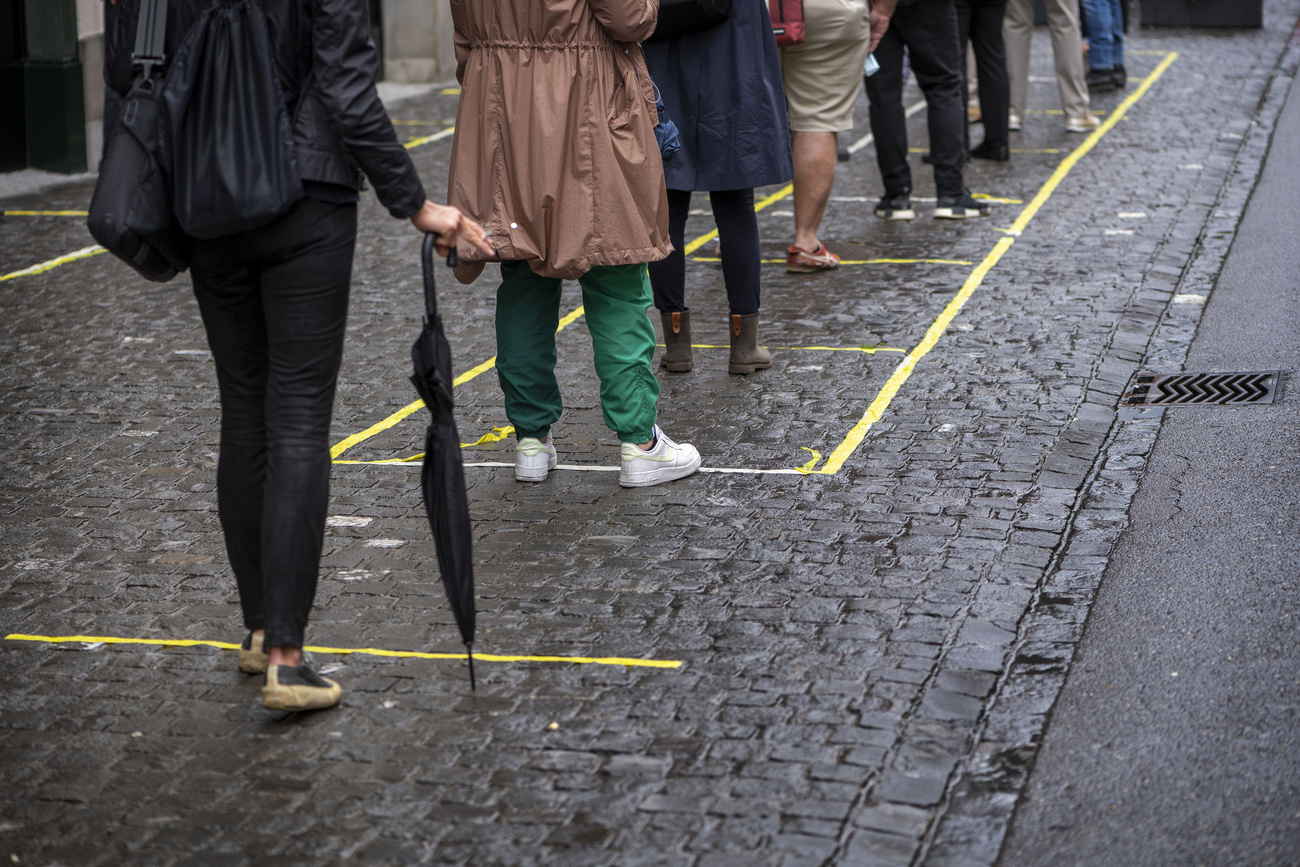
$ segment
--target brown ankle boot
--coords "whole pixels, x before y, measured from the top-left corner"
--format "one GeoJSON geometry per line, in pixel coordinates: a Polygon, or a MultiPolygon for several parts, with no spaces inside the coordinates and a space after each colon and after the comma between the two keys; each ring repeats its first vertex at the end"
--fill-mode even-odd
{"type": "Polygon", "coordinates": [[[772,364],[771,354],[766,348],[757,346],[759,313],[746,315],[732,314],[731,319],[731,340],[729,366],[729,374],[751,374],[758,370],[770,368],[772,364]]]}
{"type": "Polygon", "coordinates": [[[661,359],[660,366],[670,372],[691,372],[693,365],[689,312],[689,308],[679,312],[661,312],[666,349],[661,359]]]}

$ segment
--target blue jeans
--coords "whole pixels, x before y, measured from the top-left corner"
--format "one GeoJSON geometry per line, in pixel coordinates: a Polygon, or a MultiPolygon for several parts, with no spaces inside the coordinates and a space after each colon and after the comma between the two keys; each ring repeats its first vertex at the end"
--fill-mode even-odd
{"type": "Polygon", "coordinates": [[[1094,70],[1108,70],[1124,63],[1123,48],[1123,19],[1121,0],[1081,0],[1088,35],[1090,68],[1094,70]]]}

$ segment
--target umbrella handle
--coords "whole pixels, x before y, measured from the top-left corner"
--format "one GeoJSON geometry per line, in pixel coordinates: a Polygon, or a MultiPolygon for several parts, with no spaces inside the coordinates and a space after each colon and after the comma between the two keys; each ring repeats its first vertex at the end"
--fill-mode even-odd
{"type": "MultiPolygon", "coordinates": [[[[433,261],[433,254],[435,247],[436,235],[428,232],[424,237],[422,249],[422,260],[426,314],[431,321],[437,316],[436,285],[433,261]]],[[[458,263],[457,250],[453,246],[449,251],[446,262],[449,267],[455,267],[458,263]]]]}
{"type": "Polygon", "coordinates": [[[429,321],[434,321],[437,316],[436,284],[433,261],[433,255],[436,235],[429,233],[424,236],[422,251],[422,261],[426,315],[429,321]]]}

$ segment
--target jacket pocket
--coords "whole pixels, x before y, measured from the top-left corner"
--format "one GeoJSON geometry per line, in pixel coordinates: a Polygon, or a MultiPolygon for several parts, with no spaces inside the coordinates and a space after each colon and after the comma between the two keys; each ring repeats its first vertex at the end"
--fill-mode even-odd
{"type": "Polygon", "coordinates": [[[622,129],[629,125],[637,92],[636,71],[627,49],[618,46],[614,54],[614,85],[607,116],[609,127],[613,130],[622,129]]]}

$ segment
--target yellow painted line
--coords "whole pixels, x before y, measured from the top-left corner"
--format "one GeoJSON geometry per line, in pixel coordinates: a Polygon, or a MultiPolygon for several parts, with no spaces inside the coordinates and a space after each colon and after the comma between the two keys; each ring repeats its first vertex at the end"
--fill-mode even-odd
{"type": "MultiPolygon", "coordinates": [[[[754,209],[757,213],[793,194],[793,184],[788,184],[777,191],[755,203],[754,209]]],[[[705,244],[719,236],[716,228],[687,243],[684,248],[684,255],[689,256],[705,244]]],[[[873,136],[869,134],[851,145],[848,149],[850,153],[855,153],[873,141],[873,136]]],[[[905,117],[910,117],[924,108],[926,104],[923,99],[909,107],[905,112],[905,117]]]]}
{"type": "Polygon", "coordinates": [[[1109,117],[1060,163],[1048,180],[1011,225],[1012,234],[1016,234],[1022,231],[1073,168],[1119,121],[1131,106],[1140,100],[1178,57],[1178,52],[1169,52],[1150,74],[1144,78],[1137,88],[1112,111],[1109,117]]]}
{"type": "MultiPolygon", "coordinates": [[[[1063,109],[1027,109],[1026,114],[1064,115],[1063,109]]],[[[1107,112],[1102,109],[1092,109],[1091,114],[1098,116],[1105,116],[1107,112]]],[[[1165,51],[1157,51],[1156,54],[1165,55],[1165,51]]],[[[1139,52],[1125,52],[1128,53],[1141,53],[1139,52]]]]}
{"type": "MultiPolygon", "coordinates": [[[[869,346],[846,347],[810,346],[775,346],[770,348],[783,351],[821,351],[844,352],[860,352],[868,354],[873,354],[877,352],[906,352],[905,348],[897,348],[869,346]]],[[[729,345],[718,345],[692,344],[692,348],[707,349],[729,349],[729,345]]],[[[659,348],[665,344],[657,344],[659,348]]]]}
{"type": "MultiPolygon", "coordinates": [[[[741,467],[701,467],[697,472],[709,474],[768,475],[795,475],[806,474],[803,470],[796,468],[761,469],[741,467]]],[[[610,473],[619,472],[620,466],[559,464],[551,471],[569,471],[610,473]]],[[[337,465],[387,465],[417,467],[413,462],[399,460],[387,460],[383,461],[335,461],[337,465]]],[[[481,461],[479,462],[466,462],[462,465],[467,468],[514,469],[514,462],[494,461],[481,461]]],[[[812,449],[804,449],[814,453],[812,449]]]]}
{"type": "Polygon", "coordinates": [[[0,282],[6,281],[20,277],[41,274],[68,263],[87,258],[107,252],[105,248],[94,245],[73,252],[45,262],[34,265],[28,268],[0,276],[0,282]]]}
{"type": "MultiPolygon", "coordinates": [[[[925,264],[974,265],[973,261],[963,260],[931,259],[873,259],[871,260],[841,260],[840,265],[847,266],[883,265],[902,264],[925,264]]],[[[710,263],[718,263],[722,261],[719,257],[691,257],[693,262],[710,263]]],[[[786,259],[761,259],[761,264],[785,264],[786,259]]],[[[994,201],[1010,201],[988,197],[984,197],[994,201]]]]}
{"type": "Polygon", "coordinates": [[[1142,98],[1178,57],[1178,52],[1170,52],[1128,97],[1119,104],[1105,121],[1062,161],[1008,230],[1010,236],[1000,239],[983,261],[971,272],[960,290],[931,325],[918,345],[904,357],[859,421],[831,454],[823,467],[812,472],[829,475],[836,473],[864,440],[871,426],[880,419],[917,364],[938,342],[953,319],[981,284],[989,271],[994,267],[1080,159],[1093,149],[1103,136],[1111,130],[1134,104],[1142,98]]]}
{"type": "MultiPolygon", "coordinates": [[[[77,635],[71,636],[48,636],[17,634],[8,634],[5,640],[51,643],[79,643],[176,647],[206,646],[224,650],[239,650],[239,644],[225,642],[201,640],[148,639],[77,635]]],[[[684,665],[680,660],[664,660],[612,657],[575,657],[489,654],[475,652],[475,661],[502,662],[536,662],[582,664],[675,669],[684,665]]],[[[409,658],[447,660],[463,660],[468,657],[466,653],[429,653],[410,651],[397,651],[372,648],[337,648],[318,646],[305,646],[302,650],[314,653],[337,655],[364,655],[393,658],[409,658]]]]}
{"type": "MultiPolygon", "coordinates": [[[[332,459],[336,459],[352,447],[378,434],[395,426],[424,406],[423,399],[411,403],[374,425],[358,433],[351,435],[333,446],[330,452],[332,459]]],[[[494,368],[496,360],[496,355],[457,377],[453,381],[453,388],[470,381],[485,372],[494,368]]],[[[584,306],[579,306],[560,320],[557,329],[558,333],[583,316],[585,312],[584,306]]],[[[414,458],[368,462],[334,460],[335,463],[404,463],[414,458]]]]}
{"type": "Polygon", "coordinates": [[[52,210],[48,211],[32,210],[14,210],[3,212],[3,216],[74,216],[81,217],[90,215],[88,211],[70,210],[52,210]]]}
{"type": "Polygon", "coordinates": [[[462,92],[460,87],[448,87],[440,90],[440,94],[445,95],[458,95],[462,92]]]}
{"type": "Polygon", "coordinates": [[[454,134],[455,128],[454,126],[439,131],[439,132],[426,136],[414,138],[404,144],[405,149],[412,149],[428,143],[444,139],[454,134]]]}
{"type": "MultiPolygon", "coordinates": [[[[106,252],[105,249],[97,245],[82,249],[46,262],[35,265],[25,269],[0,276],[0,282],[20,277],[39,274],[68,263],[106,252]]],[[[432,142],[444,139],[454,134],[454,126],[430,135],[413,139],[405,143],[404,148],[411,149],[432,142]]],[[[85,216],[89,212],[70,211],[52,212],[42,212],[6,211],[4,216],[17,215],[85,216]]]]}
{"type": "MultiPolygon", "coordinates": [[[[773,204],[786,198],[793,193],[793,184],[788,184],[754,204],[754,209],[756,213],[763,210],[773,204]]],[[[687,243],[684,248],[684,255],[689,256],[698,249],[718,236],[718,229],[714,229],[702,235],[687,243]]]]}

